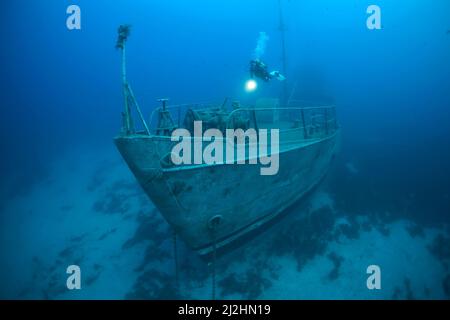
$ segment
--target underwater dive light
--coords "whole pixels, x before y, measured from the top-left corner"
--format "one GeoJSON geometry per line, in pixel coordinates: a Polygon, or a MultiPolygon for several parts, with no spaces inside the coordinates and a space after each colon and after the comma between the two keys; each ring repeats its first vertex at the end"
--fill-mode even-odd
{"type": "Polygon", "coordinates": [[[251,92],[255,90],[256,90],[257,86],[257,82],[255,80],[251,79],[247,81],[245,85],[245,89],[247,92],[251,92]]]}

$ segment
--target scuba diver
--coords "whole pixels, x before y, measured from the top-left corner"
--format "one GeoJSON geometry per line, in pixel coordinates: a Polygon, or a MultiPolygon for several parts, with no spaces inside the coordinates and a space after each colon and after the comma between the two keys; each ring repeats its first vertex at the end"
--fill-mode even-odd
{"type": "Polygon", "coordinates": [[[245,91],[250,92],[256,90],[257,86],[257,82],[255,81],[254,77],[261,79],[265,82],[268,82],[273,79],[276,79],[280,81],[284,81],[285,77],[278,71],[273,71],[269,72],[266,64],[259,59],[264,55],[266,49],[266,45],[269,38],[265,32],[260,32],[259,35],[256,46],[253,53],[253,57],[250,63],[250,75],[251,79],[246,82],[245,87],[245,91]]]}
{"type": "Polygon", "coordinates": [[[250,74],[251,78],[256,77],[261,79],[267,82],[272,79],[276,79],[280,81],[286,80],[285,79],[285,77],[278,71],[273,71],[269,72],[267,68],[267,65],[258,59],[255,59],[250,61],[250,74]]]}

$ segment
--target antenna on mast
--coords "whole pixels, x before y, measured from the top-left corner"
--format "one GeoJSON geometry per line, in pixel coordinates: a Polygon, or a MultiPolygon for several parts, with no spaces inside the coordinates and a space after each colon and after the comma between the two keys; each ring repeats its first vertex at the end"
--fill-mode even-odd
{"type": "Polygon", "coordinates": [[[124,100],[124,106],[125,108],[123,114],[123,127],[122,129],[125,134],[131,133],[131,129],[133,126],[131,116],[130,117],[131,112],[129,104],[128,89],[128,85],[126,77],[126,48],[125,44],[127,39],[130,34],[130,25],[120,25],[118,29],[118,38],[116,44],[116,49],[120,49],[122,58],[121,61],[121,65],[122,81],[124,100]]]}
{"type": "Polygon", "coordinates": [[[150,136],[150,132],[143,116],[141,110],[129,85],[127,80],[126,73],[126,42],[130,34],[130,30],[131,26],[127,24],[123,25],[120,25],[118,29],[118,38],[116,44],[116,48],[121,50],[122,56],[122,84],[123,88],[124,100],[125,109],[123,113],[123,125],[122,130],[124,134],[133,134],[135,131],[132,117],[131,116],[131,104],[134,104],[136,108],[138,114],[146,133],[150,136]]]}

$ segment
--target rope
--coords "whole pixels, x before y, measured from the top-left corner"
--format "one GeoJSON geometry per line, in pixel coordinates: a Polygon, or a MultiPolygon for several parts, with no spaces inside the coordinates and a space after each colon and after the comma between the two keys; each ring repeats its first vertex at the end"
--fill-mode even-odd
{"type": "Polygon", "coordinates": [[[178,297],[180,292],[179,281],[179,267],[178,263],[177,244],[177,235],[174,229],[173,232],[173,253],[174,257],[175,273],[175,285],[177,297],[178,297]]]}
{"type": "Polygon", "coordinates": [[[212,281],[212,300],[216,300],[216,268],[217,254],[216,231],[222,219],[222,215],[216,215],[211,218],[208,223],[208,226],[212,240],[213,244],[213,257],[211,265],[212,281]]]}
{"type": "Polygon", "coordinates": [[[216,300],[216,240],[215,229],[212,230],[213,242],[213,253],[212,272],[212,300],[216,300]]]}

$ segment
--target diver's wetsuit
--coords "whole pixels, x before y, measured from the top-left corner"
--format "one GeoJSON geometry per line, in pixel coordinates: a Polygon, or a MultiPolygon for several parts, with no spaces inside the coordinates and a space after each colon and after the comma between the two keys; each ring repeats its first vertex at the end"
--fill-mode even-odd
{"type": "Polygon", "coordinates": [[[267,67],[264,63],[258,60],[252,60],[250,63],[250,74],[252,78],[255,76],[262,79],[267,82],[271,79],[272,79],[272,75],[268,72],[267,67]]]}

